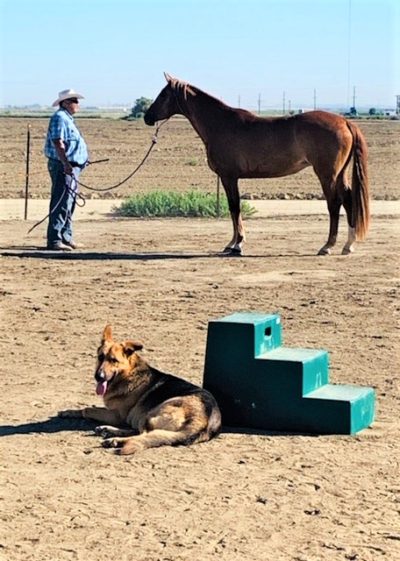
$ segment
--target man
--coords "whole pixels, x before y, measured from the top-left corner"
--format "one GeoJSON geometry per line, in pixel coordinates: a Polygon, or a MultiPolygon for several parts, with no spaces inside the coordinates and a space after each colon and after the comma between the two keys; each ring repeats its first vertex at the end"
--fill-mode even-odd
{"type": "Polygon", "coordinates": [[[68,89],[60,92],[57,100],[54,101],[53,106],[60,106],[51,118],[48,129],[44,152],[48,160],[48,168],[52,183],[48,228],[47,233],[47,249],[62,251],[69,251],[81,247],[74,239],[72,233],[72,216],[74,212],[78,187],[77,181],[81,172],[88,163],[88,152],[86,144],[80,132],[74,122],[73,116],[79,109],[79,99],[83,99],[83,96],[72,89],[68,89]]]}

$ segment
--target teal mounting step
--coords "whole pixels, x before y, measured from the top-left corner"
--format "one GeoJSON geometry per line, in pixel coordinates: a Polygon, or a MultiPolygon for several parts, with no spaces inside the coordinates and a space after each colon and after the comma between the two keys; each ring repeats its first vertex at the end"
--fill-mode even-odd
{"type": "Polygon", "coordinates": [[[329,359],[327,351],[282,347],[282,329],[280,316],[276,314],[248,313],[235,313],[208,323],[208,329],[203,386],[217,398],[222,414],[223,424],[227,426],[245,427],[287,432],[329,434],[353,434],[369,426],[374,421],[375,395],[373,388],[348,385],[334,385],[329,383],[329,359]]]}

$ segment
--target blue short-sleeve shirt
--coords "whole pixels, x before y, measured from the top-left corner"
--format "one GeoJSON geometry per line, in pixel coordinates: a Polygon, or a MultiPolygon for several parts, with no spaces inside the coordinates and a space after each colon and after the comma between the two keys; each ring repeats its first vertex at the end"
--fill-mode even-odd
{"type": "Polygon", "coordinates": [[[60,139],[64,142],[66,155],[68,161],[77,163],[84,166],[88,159],[88,152],[86,144],[79,130],[76,126],[73,117],[67,110],[61,108],[54,113],[50,120],[44,150],[46,157],[59,160],[57,152],[52,140],[60,139]]]}

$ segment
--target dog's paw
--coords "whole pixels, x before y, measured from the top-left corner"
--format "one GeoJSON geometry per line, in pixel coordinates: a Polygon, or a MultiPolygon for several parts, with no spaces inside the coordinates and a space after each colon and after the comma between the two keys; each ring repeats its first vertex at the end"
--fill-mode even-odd
{"type": "Polygon", "coordinates": [[[107,448],[118,448],[122,446],[123,446],[124,441],[123,443],[122,439],[116,438],[106,438],[102,443],[102,447],[107,448]]]}
{"type": "Polygon", "coordinates": [[[83,418],[83,411],[81,410],[65,410],[63,411],[59,411],[57,415],[58,417],[65,418],[83,418]]]}
{"type": "Polygon", "coordinates": [[[142,448],[144,447],[134,444],[130,443],[126,443],[121,446],[115,449],[114,452],[117,455],[132,455],[144,449],[142,448]]]}
{"type": "Polygon", "coordinates": [[[108,438],[101,443],[104,448],[110,448],[114,449],[114,453],[118,455],[130,455],[140,451],[145,448],[142,443],[138,442],[135,438],[108,438]]]}
{"type": "Polygon", "coordinates": [[[104,448],[110,448],[114,449],[114,453],[118,455],[128,455],[133,454],[144,448],[137,443],[131,438],[108,438],[101,443],[104,448]]]}
{"type": "Polygon", "coordinates": [[[118,429],[114,427],[105,425],[100,425],[95,428],[94,431],[97,436],[100,436],[104,438],[109,438],[115,436],[118,429]]]}

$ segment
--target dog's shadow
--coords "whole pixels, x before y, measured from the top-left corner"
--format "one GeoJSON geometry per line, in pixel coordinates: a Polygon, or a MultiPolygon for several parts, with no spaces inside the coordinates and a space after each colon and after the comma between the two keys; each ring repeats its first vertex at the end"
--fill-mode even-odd
{"type": "MultiPolygon", "coordinates": [[[[70,432],[77,431],[89,433],[86,436],[95,436],[94,428],[100,424],[91,420],[80,418],[72,418],[55,416],[43,421],[32,422],[16,425],[6,425],[0,426],[0,437],[19,435],[42,434],[51,434],[68,431],[70,432]]],[[[221,435],[233,434],[267,436],[299,436],[299,434],[303,436],[317,436],[309,433],[300,433],[286,432],[240,427],[221,426],[221,435]]]]}
{"type": "Polygon", "coordinates": [[[41,434],[49,434],[67,431],[84,431],[93,433],[95,426],[99,423],[85,419],[73,418],[69,418],[54,416],[44,421],[30,422],[17,425],[4,425],[0,426],[0,437],[18,435],[41,434]]]}

